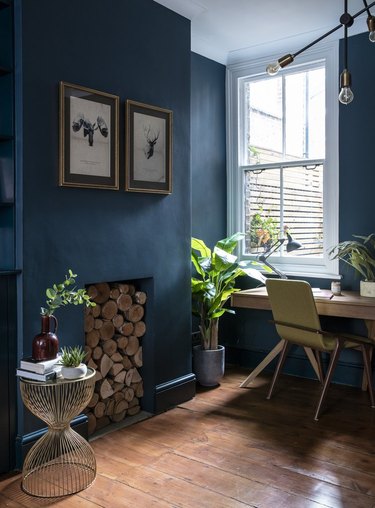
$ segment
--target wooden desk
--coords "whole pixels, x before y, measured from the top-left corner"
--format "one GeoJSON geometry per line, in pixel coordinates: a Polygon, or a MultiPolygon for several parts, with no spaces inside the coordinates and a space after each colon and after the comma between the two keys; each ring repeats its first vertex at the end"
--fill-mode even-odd
{"type": "MultiPolygon", "coordinates": [[[[375,341],[375,298],[361,297],[358,292],[348,291],[343,291],[340,296],[333,296],[330,290],[322,290],[314,293],[317,310],[319,315],[363,319],[367,325],[368,337],[375,341]]],[[[264,287],[254,289],[241,291],[233,294],[231,298],[231,306],[252,309],[271,310],[271,308],[266,288],[264,287]]],[[[242,388],[248,386],[257,376],[280,352],[283,346],[283,340],[281,340],[263,360],[240,385],[242,388]]],[[[309,348],[305,348],[306,353],[315,371],[318,372],[316,362],[313,353],[309,348]]],[[[361,388],[365,389],[364,381],[361,388]]]]}

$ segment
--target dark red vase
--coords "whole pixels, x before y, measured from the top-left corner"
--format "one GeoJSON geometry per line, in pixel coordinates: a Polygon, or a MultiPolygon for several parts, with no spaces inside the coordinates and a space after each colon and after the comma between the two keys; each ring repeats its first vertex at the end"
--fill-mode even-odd
{"type": "Polygon", "coordinates": [[[36,361],[42,361],[46,360],[55,359],[57,355],[59,347],[59,343],[58,338],[55,333],[57,329],[57,320],[55,316],[41,315],[41,333],[35,336],[33,340],[32,347],[32,358],[36,361]]]}

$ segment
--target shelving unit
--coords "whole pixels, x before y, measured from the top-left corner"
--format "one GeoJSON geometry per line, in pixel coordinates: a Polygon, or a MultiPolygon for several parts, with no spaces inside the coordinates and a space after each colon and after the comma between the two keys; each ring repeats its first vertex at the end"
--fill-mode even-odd
{"type": "Polygon", "coordinates": [[[16,268],[16,213],[15,190],[16,181],[15,174],[15,114],[14,41],[13,2],[9,0],[0,0],[0,152],[0,302],[0,329],[1,339],[0,362],[0,380],[2,388],[0,392],[0,406],[3,410],[0,414],[0,440],[2,444],[2,452],[0,456],[0,474],[12,469],[15,464],[16,410],[16,395],[15,366],[17,354],[17,276],[19,272],[16,268]]]}

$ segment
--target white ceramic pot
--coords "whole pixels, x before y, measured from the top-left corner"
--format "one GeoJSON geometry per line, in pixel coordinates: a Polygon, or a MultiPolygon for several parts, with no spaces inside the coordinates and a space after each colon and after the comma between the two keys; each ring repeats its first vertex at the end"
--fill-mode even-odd
{"type": "Polygon", "coordinates": [[[370,297],[375,297],[375,282],[373,281],[362,281],[361,279],[360,284],[360,294],[361,296],[370,297]]]}
{"type": "Polygon", "coordinates": [[[68,379],[77,379],[81,378],[85,376],[87,372],[87,365],[82,363],[77,367],[68,367],[62,366],[61,371],[63,378],[68,379]]]}

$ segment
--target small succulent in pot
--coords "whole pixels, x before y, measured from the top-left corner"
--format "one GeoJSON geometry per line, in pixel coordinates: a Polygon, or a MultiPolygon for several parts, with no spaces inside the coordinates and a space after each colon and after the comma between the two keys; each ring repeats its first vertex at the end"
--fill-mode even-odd
{"type": "Polygon", "coordinates": [[[61,372],[63,377],[67,379],[74,379],[86,376],[87,369],[87,365],[83,363],[86,353],[81,346],[71,346],[61,348],[61,357],[59,362],[62,366],[61,372]]]}

